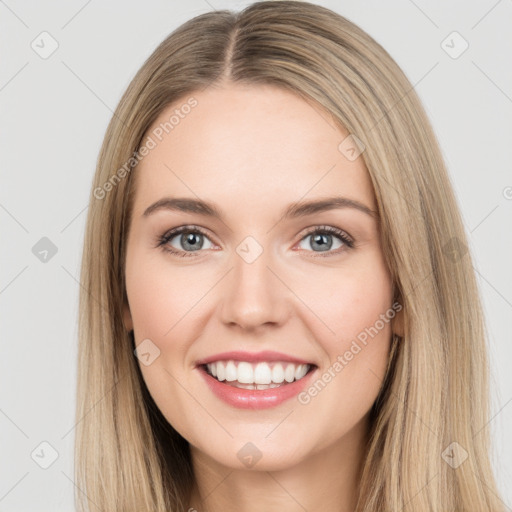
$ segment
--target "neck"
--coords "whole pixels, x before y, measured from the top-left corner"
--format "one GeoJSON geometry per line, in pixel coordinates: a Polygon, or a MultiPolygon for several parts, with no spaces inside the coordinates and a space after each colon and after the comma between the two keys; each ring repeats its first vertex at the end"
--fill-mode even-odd
{"type": "Polygon", "coordinates": [[[195,479],[190,501],[190,512],[258,512],[291,511],[353,512],[356,506],[359,478],[363,460],[366,440],[366,422],[363,422],[334,444],[313,453],[309,457],[286,469],[277,471],[258,471],[254,469],[235,469],[221,465],[210,457],[191,446],[191,453],[195,479]]]}

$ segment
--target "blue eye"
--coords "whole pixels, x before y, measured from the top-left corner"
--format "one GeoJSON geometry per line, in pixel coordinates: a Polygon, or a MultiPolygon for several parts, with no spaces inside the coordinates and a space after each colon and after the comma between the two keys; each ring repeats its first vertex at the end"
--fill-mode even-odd
{"type": "MultiPolygon", "coordinates": [[[[166,252],[182,257],[187,257],[194,256],[203,249],[209,249],[213,248],[213,244],[209,239],[205,231],[195,226],[182,226],[166,233],[158,238],[157,247],[161,247],[166,252]],[[205,239],[207,243],[205,248],[205,239]]],[[[318,226],[311,230],[301,239],[301,243],[309,238],[309,247],[318,249],[311,252],[326,253],[319,256],[327,256],[339,254],[340,250],[331,250],[333,247],[333,237],[338,240],[338,246],[333,249],[354,248],[354,243],[348,235],[340,229],[329,226],[318,226]]]]}
{"type": "Polygon", "coordinates": [[[310,247],[319,249],[318,251],[314,250],[313,252],[323,252],[328,256],[333,254],[337,254],[341,251],[330,251],[333,247],[333,237],[338,239],[339,246],[333,249],[339,249],[344,247],[352,248],[354,247],[354,243],[343,230],[329,226],[319,226],[310,231],[301,241],[310,239],[309,245],[310,247]]]}
{"type": "Polygon", "coordinates": [[[194,256],[193,253],[205,248],[208,249],[213,247],[210,241],[210,247],[204,247],[204,240],[209,240],[204,232],[200,229],[196,227],[183,226],[170,231],[159,238],[158,246],[160,246],[166,251],[181,257],[194,256]],[[182,249],[178,247],[178,251],[170,248],[176,246],[171,243],[176,237],[177,243],[181,245],[182,249]]]}

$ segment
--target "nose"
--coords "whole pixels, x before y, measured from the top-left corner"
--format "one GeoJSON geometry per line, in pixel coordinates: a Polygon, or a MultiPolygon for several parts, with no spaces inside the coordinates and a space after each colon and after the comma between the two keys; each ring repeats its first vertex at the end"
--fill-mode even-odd
{"type": "Polygon", "coordinates": [[[225,325],[238,326],[242,329],[254,331],[266,325],[282,325],[291,314],[291,291],[284,283],[285,279],[276,272],[267,251],[263,251],[254,261],[247,260],[235,252],[233,256],[233,268],[227,277],[222,292],[223,298],[221,310],[221,320],[225,325]]]}

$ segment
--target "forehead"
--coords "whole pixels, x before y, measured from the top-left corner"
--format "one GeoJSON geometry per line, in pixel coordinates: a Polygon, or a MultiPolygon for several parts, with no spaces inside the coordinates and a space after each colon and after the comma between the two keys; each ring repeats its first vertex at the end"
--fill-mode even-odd
{"type": "Polygon", "coordinates": [[[142,212],[149,202],[164,196],[195,196],[213,201],[219,204],[240,208],[271,208],[273,204],[287,204],[298,200],[337,194],[363,201],[370,207],[374,207],[373,190],[362,156],[352,161],[337,147],[350,133],[335,125],[332,119],[312,102],[307,101],[295,94],[274,86],[262,85],[252,86],[232,84],[219,87],[212,87],[187,95],[163,110],[146,134],[155,144],[134,170],[136,177],[135,209],[142,212]]]}

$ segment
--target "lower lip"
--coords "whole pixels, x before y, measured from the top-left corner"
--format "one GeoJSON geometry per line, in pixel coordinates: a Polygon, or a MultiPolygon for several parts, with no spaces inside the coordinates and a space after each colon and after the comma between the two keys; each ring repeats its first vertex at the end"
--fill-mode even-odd
{"type": "Polygon", "coordinates": [[[235,407],[243,409],[264,409],[274,407],[298,395],[306,386],[310,380],[312,375],[316,370],[311,371],[299,380],[274,388],[270,388],[262,390],[254,390],[239,388],[221,382],[206,372],[202,366],[197,368],[212,392],[219,398],[228,404],[235,407]]]}

